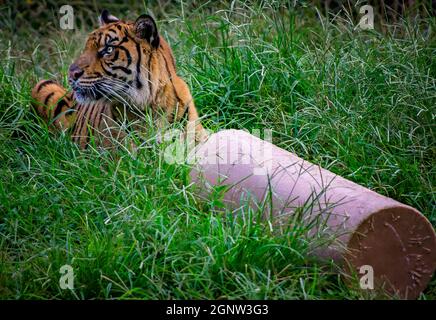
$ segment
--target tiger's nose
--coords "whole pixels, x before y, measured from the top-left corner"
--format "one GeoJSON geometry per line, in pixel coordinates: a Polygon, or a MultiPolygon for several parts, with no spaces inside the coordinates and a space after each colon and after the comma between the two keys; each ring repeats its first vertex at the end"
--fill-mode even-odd
{"type": "Polygon", "coordinates": [[[79,79],[84,73],[84,70],[79,67],[76,63],[73,63],[69,68],[69,77],[70,79],[75,81],[79,79]]]}

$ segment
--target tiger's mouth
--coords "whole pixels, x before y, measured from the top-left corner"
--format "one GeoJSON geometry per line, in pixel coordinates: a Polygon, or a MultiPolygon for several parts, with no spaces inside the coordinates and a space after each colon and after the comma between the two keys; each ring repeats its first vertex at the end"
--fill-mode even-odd
{"type": "Polygon", "coordinates": [[[73,90],[76,100],[81,103],[100,100],[106,100],[110,102],[117,101],[121,102],[125,101],[124,92],[119,92],[115,91],[113,87],[109,84],[104,82],[97,82],[90,84],[83,85],[83,84],[71,82],[71,86],[73,90]]]}
{"type": "Polygon", "coordinates": [[[93,101],[100,100],[103,96],[103,94],[99,91],[94,88],[86,88],[78,86],[73,86],[73,90],[76,100],[82,103],[89,100],[93,101]]]}

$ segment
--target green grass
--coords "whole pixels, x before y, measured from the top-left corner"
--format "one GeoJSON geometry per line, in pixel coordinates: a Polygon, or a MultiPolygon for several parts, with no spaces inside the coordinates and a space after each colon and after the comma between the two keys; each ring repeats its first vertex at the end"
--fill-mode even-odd
{"type": "MultiPolygon", "coordinates": [[[[0,212],[0,299],[88,298],[204,299],[219,298],[244,299],[352,299],[368,297],[347,285],[338,274],[339,267],[331,263],[324,264],[310,256],[309,244],[321,240],[309,236],[307,228],[297,223],[285,233],[273,236],[269,225],[256,219],[259,213],[244,207],[235,214],[220,208],[220,192],[208,199],[199,199],[189,179],[189,166],[166,164],[161,153],[165,146],[154,143],[152,128],[136,157],[123,150],[114,155],[94,149],[83,153],[63,135],[52,133],[30,110],[30,90],[39,78],[55,78],[65,83],[66,68],[80,50],[86,36],[96,25],[84,24],[74,31],[60,31],[50,16],[35,30],[31,25],[15,30],[5,6],[0,12],[4,25],[0,32],[0,212]],[[75,292],[59,289],[59,269],[64,263],[73,266],[75,273],[75,292]]],[[[189,7],[178,4],[165,11],[158,6],[150,7],[160,19],[160,29],[175,51],[179,73],[188,81],[206,127],[214,131],[225,128],[272,129],[274,143],[304,158],[375,191],[417,208],[436,226],[434,180],[436,151],[434,131],[436,108],[436,63],[435,18],[406,18],[395,26],[388,26],[387,32],[354,30],[354,24],[340,15],[335,18],[320,16],[310,7],[289,11],[279,4],[249,6],[237,1],[233,8],[219,8],[212,5],[189,7]]],[[[132,19],[144,11],[140,5],[127,11],[112,4],[114,14],[132,19]]],[[[421,298],[436,299],[436,283],[434,279],[421,298]]]]}

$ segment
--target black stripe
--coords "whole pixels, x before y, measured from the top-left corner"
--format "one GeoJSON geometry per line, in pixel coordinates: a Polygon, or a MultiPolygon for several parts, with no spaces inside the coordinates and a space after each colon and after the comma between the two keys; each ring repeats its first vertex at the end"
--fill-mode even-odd
{"type": "Polygon", "coordinates": [[[41,83],[40,84],[37,88],[36,91],[37,93],[44,87],[50,84],[52,84],[55,82],[52,80],[48,80],[44,81],[41,83]]]}
{"type": "Polygon", "coordinates": [[[168,74],[169,74],[169,78],[172,85],[173,85],[173,89],[177,99],[179,100],[177,101],[181,101],[181,100],[178,95],[175,89],[175,88],[172,77],[171,73],[170,73],[167,60],[164,54],[162,54],[163,59],[164,57],[165,65],[166,69],[168,74]]]}
{"type": "Polygon", "coordinates": [[[151,65],[152,51],[150,51],[148,63],[148,76],[149,92],[149,96],[152,97],[152,87],[151,70],[151,65]]]}
{"type": "Polygon", "coordinates": [[[68,103],[63,99],[60,101],[59,101],[54,111],[54,113],[53,117],[55,118],[62,112],[62,108],[66,106],[67,107],[68,107],[68,103]]]}
{"type": "Polygon", "coordinates": [[[122,66],[115,66],[111,68],[114,70],[120,70],[127,74],[131,74],[132,73],[131,70],[126,68],[122,66]]]}
{"type": "Polygon", "coordinates": [[[98,72],[95,72],[93,73],[88,76],[81,77],[81,80],[89,80],[89,79],[93,80],[97,79],[102,76],[102,74],[98,72]]]}
{"type": "Polygon", "coordinates": [[[116,49],[114,57],[111,59],[109,60],[112,62],[116,61],[119,57],[119,51],[117,50],[116,49]]]}
{"type": "Polygon", "coordinates": [[[98,34],[98,40],[96,36],[96,43],[99,45],[101,45],[101,41],[103,36],[101,32],[98,34]]]}
{"type": "Polygon", "coordinates": [[[185,110],[183,114],[180,118],[180,120],[187,120],[188,118],[188,113],[189,105],[188,105],[185,110]]]}
{"type": "Polygon", "coordinates": [[[79,110],[75,125],[74,126],[73,136],[75,136],[74,141],[75,143],[80,142],[80,136],[84,122],[86,122],[87,121],[86,116],[86,114],[83,108],[87,108],[83,106],[85,105],[80,104],[78,111],[79,110]],[[78,128],[77,126],[77,122],[80,121],[79,124],[78,128]]]}
{"type": "Polygon", "coordinates": [[[48,95],[47,95],[44,101],[44,105],[48,105],[46,104],[48,103],[50,98],[54,95],[54,92],[52,92],[48,95]]]}
{"type": "Polygon", "coordinates": [[[136,80],[136,85],[138,89],[141,89],[143,85],[142,84],[139,79],[140,72],[141,60],[142,56],[141,55],[141,51],[139,43],[136,42],[136,46],[138,57],[136,68],[137,69],[136,80]]]}
{"type": "MultiPolygon", "coordinates": [[[[187,105],[183,105],[182,101],[179,96],[176,90],[176,88],[173,82],[172,76],[169,70],[168,63],[164,53],[162,53],[162,57],[164,58],[165,64],[166,69],[170,77],[170,81],[173,87],[173,91],[180,105],[181,105],[186,108],[183,115],[182,114],[182,118],[185,117],[186,114],[188,109],[189,109],[189,104],[187,105]]],[[[177,118],[177,114],[174,118],[176,119],[177,118]]],[[[175,112],[177,111],[176,109],[175,112]]]]}
{"type": "Polygon", "coordinates": [[[104,72],[108,75],[113,77],[117,79],[118,77],[116,74],[112,73],[104,67],[102,62],[100,60],[100,64],[104,72]]]}
{"type": "Polygon", "coordinates": [[[99,122],[95,121],[94,123],[94,126],[98,128],[95,129],[100,130],[100,125],[103,115],[106,110],[106,107],[104,107],[99,114],[98,121],[99,122]]]}
{"type": "Polygon", "coordinates": [[[97,105],[92,106],[92,109],[90,110],[89,121],[88,131],[87,138],[87,145],[89,142],[91,134],[92,135],[94,135],[96,129],[99,130],[97,129],[99,128],[95,128],[95,120],[99,113],[98,106],[99,108],[98,102],[97,105]]]}
{"type": "Polygon", "coordinates": [[[130,66],[131,62],[132,62],[132,58],[130,53],[128,49],[122,46],[118,46],[116,47],[122,50],[126,53],[127,60],[128,62],[127,67],[130,66]]]}
{"type": "Polygon", "coordinates": [[[122,45],[121,44],[128,41],[128,37],[126,36],[124,36],[118,44],[118,45],[122,45]]]}
{"type": "MultiPolygon", "coordinates": [[[[77,108],[77,116],[75,121],[73,125],[70,129],[71,130],[70,132],[73,138],[73,142],[74,140],[74,134],[78,120],[78,116],[80,115],[80,111],[79,108],[77,108]]],[[[77,106],[79,107],[81,106],[77,106]]]]}
{"type": "Polygon", "coordinates": [[[119,38],[118,37],[115,37],[111,38],[111,39],[109,43],[111,43],[115,41],[119,41],[119,38]]]}
{"type": "Polygon", "coordinates": [[[72,133],[73,141],[76,142],[76,138],[78,129],[78,126],[82,125],[81,124],[80,120],[81,120],[82,113],[81,109],[82,105],[80,104],[79,103],[77,110],[77,115],[76,120],[72,128],[71,135],[72,133]]]}

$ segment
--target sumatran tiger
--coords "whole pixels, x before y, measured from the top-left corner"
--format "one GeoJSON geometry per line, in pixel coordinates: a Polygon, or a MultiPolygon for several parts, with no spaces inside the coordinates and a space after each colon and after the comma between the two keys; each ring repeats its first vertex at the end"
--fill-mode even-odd
{"type": "MultiPolygon", "coordinates": [[[[121,20],[109,14],[108,10],[103,10],[99,18],[100,27],[89,35],[83,52],[70,66],[68,72],[68,80],[73,92],[71,92],[51,80],[42,80],[32,89],[32,97],[37,111],[45,120],[51,120],[57,129],[70,129],[83,148],[90,137],[85,137],[85,144],[81,138],[87,135],[86,127],[91,126],[98,128],[103,119],[115,122],[117,106],[123,103],[142,111],[150,107],[154,114],[163,114],[167,121],[171,123],[186,118],[195,130],[195,138],[199,143],[207,138],[207,132],[202,126],[188,86],[176,73],[175,60],[170,47],[163,37],[159,34],[154,19],[146,14],[139,16],[134,22],[121,20]]],[[[128,114],[134,117],[134,111],[128,114]]]]}

